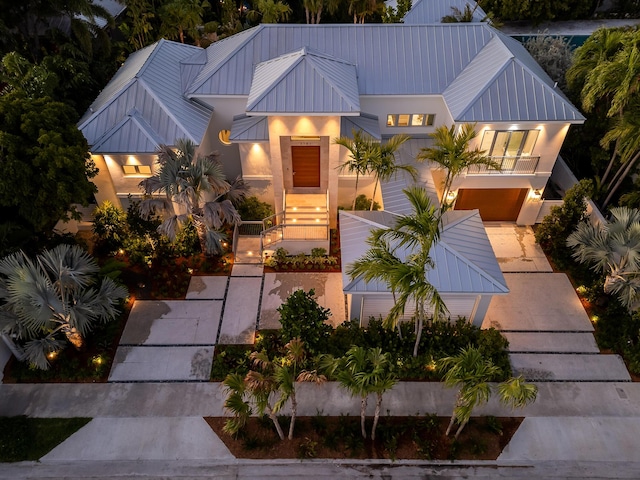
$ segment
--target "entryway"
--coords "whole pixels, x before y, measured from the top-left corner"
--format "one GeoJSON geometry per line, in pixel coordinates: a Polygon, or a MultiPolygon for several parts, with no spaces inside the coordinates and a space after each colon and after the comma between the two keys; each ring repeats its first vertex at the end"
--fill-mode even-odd
{"type": "Polygon", "coordinates": [[[320,146],[291,146],[293,185],[294,188],[320,188],[320,146]]]}

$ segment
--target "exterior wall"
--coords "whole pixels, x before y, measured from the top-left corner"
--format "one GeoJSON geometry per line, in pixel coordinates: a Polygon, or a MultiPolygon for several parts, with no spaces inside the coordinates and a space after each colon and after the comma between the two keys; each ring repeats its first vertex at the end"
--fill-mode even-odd
{"type": "Polygon", "coordinates": [[[321,136],[321,191],[329,190],[329,201],[330,223],[331,228],[335,228],[337,219],[338,193],[338,170],[340,154],[340,147],[330,140],[340,136],[340,117],[334,116],[274,116],[268,118],[269,126],[269,149],[271,158],[274,198],[274,202],[276,206],[282,205],[284,192],[292,180],[290,149],[290,136],[321,136]]]}
{"type": "Polygon", "coordinates": [[[426,135],[433,132],[439,125],[451,125],[453,120],[442,95],[433,95],[431,96],[361,96],[360,101],[361,111],[378,116],[380,124],[381,134],[390,136],[400,133],[405,133],[411,135],[426,135]],[[412,127],[387,127],[386,122],[388,114],[435,114],[434,126],[412,127]]]}
{"type": "Polygon", "coordinates": [[[269,143],[239,143],[237,145],[241,160],[242,172],[242,176],[245,181],[251,188],[249,195],[255,196],[261,201],[271,204],[275,211],[281,210],[281,208],[276,208],[274,201],[273,179],[271,161],[269,150],[269,143]]]}
{"type": "Polygon", "coordinates": [[[121,206],[120,202],[117,196],[115,186],[109,169],[103,155],[91,155],[95,165],[98,170],[98,174],[91,180],[96,186],[98,191],[94,195],[98,204],[102,203],[106,200],[117,206],[121,206]]]}
{"type": "MultiPolygon", "coordinates": [[[[355,193],[355,185],[356,179],[355,175],[339,175],[338,194],[338,205],[350,211],[355,193]]],[[[369,199],[373,195],[374,187],[374,178],[371,176],[360,176],[358,183],[358,195],[365,194],[369,199]]],[[[383,205],[380,186],[378,186],[375,199],[382,207],[383,205]]]]}
{"type": "Polygon", "coordinates": [[[539,135],[533,150],[533,155],[541,157],[535,173],[530,175],[497,174],[487,175],[461,175],[454,183],[452,190],[463,188],[471,189],[476,188],[529,188],[529,193],[525,199],[516,223],[520,225],[530,225],[535,224],[542,206],[541,196],[533,192],[537,190],[542,193],[550,176],[569,127],[569,124],[558,123],[542,124],[527,123],[515,124],[504,124],[482,124],[477,127],[479,134],[469,147],[474,148],[479,146],[485,130],[532,130],[536,129],[540,131],[539,135]]]}
{"type": "Polygon", "coordinates": [[[110,176],[111,186],[102,173],[102,166],[100,166],[99,181],[94,180],[99,190],[96,195],[96,199],[99,205],[106,199],[118,206],[123,207],[123,203],[129,195],[140,197],[143,193],[139,183],[150,175],[125,175],[123,169],[123,165],[145,165],[151,167],[152,174],[157,172],[156,155],[126,155],[118,154],[116,155],[106,155],[102,156],[96,155],[94,157],[100,157],[110,176]]]}
{"type": "Polygon", "coordinates": [[[246,106],[246,97],[240,97],[230,98],[212,98],[209,102],[214,108],[209,124],[197,152],[202,155],[207,155],[218,151],[227,178],[232,179],[243,173],[241,169],[240,153],[237,144],[226,145],[219,141],[219,132],[222,130],[231,130],[234,115],[235,116],[244,113],[246,106]]]}

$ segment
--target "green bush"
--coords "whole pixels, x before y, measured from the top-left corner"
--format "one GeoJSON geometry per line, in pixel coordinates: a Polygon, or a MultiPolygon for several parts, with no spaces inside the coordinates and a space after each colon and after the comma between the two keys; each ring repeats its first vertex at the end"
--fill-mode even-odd
{"type": "Polygon", "coordinates": [[[110,201],[105,201],[93,211],[94,218],[92,230],[96,237],[96,250],[106,253],[112,253],[123,247],[125,242],[129,235],[127,220],[127,216],[123,210],[114,206],[110,201]]]}
{"type": "Polygon", "coordinates": [[[274,214],[272,206],[269,203],[261,202],[257,197],[254,196],[248,197],[238,206],[237,210],[243,221],[257,221],[262,220],[274,214]]]}
{"type": "Polygon", "coordinates": [[[280,315],[282,340],[286,343],[295,338],[301,338],[305,342],[308,352],[312,355],[326,351],[328,339],[333,328],[325,323],[330,315],[329,309],[321,307],[314,298],[315,292],[312,288],[309,292],[298,290],[292,293],[283,304],[277,310],[280,315]]]}
{"type": "MultiPolygon", "coordinates": [[[[356,197],[355,210],[370,210],[371,204],[371,198],[368,198],[365,194],[361,194],[356,197]]],[[[378,202],[374,202],[373,209],[375,211],[380,210],[381,206],[378,202]]],[[[339,207],[340,210],[351,210],[351,205],[343,207],[339,207]]]]}
{"type": "Polygon", "coordinates": [[[552,207],[550,214],[545,217],[535,232],[535,238],[547,255],[561,268],[566,268],[567,264],[571,262],[571,251],[566,244],[567,237],[575,230],[578,224],[586,219],[587,204],[586,199],[593,193],[593,182],[588,179],[584,179],[567,190],[561,207],[552,207]]]}

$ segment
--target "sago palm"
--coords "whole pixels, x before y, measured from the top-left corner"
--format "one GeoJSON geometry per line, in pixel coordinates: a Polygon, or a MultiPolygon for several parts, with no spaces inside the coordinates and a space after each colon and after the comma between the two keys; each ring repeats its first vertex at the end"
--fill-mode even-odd
{"type": "Polygon", "coordinates": [[[7,333],[24,342],[24,353],[27,361],[41,369],[49,369],[47,356],[62,349],[67,341],[79,348],[88,333],[99,323],[105,323],[117,317],[119,302],[128,295],[128,291],[108,278],[97,279],[98,265],[88,253],[77,246],[61,245],[30,259],[22,252],[12,254],[0,261],[0,332],[7,333]]]}
{"type": "Polygon", "coordinates": [[[148,197],[140,205],[142,215],[148,217],[155,213],[162,213],[164,220],[157,230],[174,241],[178,232],[190,219],[196,229],[203,252],[210,255],[223,253],[222,244],[226,237],[222,229],[225,225],[233,225],[241,221],[235,206],[247,195],[248,188],[242,179],[238,177],[233,183],[227,182],[221,165],[214,156],[203,157],[195,155],[196,145],[187,139],[181,139],[176,142],[177,152],[165,144],[160,147],[158,160],[161,170],[155,175],[139,183],[148,197]],[[160,197],[153,194],[165,194],[160,197]]]}

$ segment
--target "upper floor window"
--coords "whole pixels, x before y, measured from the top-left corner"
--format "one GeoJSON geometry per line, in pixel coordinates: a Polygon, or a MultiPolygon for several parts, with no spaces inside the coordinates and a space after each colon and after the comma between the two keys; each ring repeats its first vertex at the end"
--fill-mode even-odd
{"type": "Polygon", "coordinates": [[[151,176],[152,172],[151,170],[151,166],[145,165],[132,165],[128,164],[122,166],[125,175],[146,176],[151,176]]]}
{"type": "Polygon", "coordinates": [[[387,127],[408,127],[431,126],[433,125],[435,116],[434,114],[387,114],[387,127]]]}
{"type": "Polygon", "coordinates": [[[480,149],[486,152],[487,156],[498,157],[510,157],[531,156],[539,134],[539,130],[516,130],[498,131],[486,130],[481,143],[480,149]]]}

